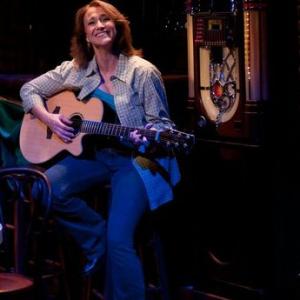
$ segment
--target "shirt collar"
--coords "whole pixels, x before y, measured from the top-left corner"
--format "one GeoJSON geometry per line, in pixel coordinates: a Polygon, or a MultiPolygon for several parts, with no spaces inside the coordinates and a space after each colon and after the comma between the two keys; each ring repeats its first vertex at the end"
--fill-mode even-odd
{"type": "Polygon", "coordinates": [[[86,77],[88,77],[92,75],[93,75],[98,72],[98,69],[95,57],[95,55],[89,63],[86,71],[86,77]]]}

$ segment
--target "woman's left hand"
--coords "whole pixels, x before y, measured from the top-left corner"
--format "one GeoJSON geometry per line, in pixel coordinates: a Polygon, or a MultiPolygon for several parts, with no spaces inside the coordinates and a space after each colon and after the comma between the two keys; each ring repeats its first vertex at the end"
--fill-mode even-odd
{"type": "Polygon", "coordinates": [[[133,130],[135,131],[130,132],[130,136],[129,137],[131,141],[132,141],[134,145],[139,146],[143,144],[147,145],[148,143],[148,142],[147,138],[140,133],[139,132],[138,130],[133,130]]]}

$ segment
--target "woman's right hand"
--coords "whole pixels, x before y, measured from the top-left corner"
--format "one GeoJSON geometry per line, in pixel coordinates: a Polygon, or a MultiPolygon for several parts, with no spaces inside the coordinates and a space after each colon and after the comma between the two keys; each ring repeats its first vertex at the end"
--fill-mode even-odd
{"type": "Polygon", "coordinates": [[[61,114],[57,114],[51,113],[46,110],[44,106],[38,105],[34,105],[30,112],[42,122],[49,127],[51,131],[59,137],[63,142],[68,143],[72,142],[72,140],[75,136],[73,127],[70,125],[72,125],[72,121],[68,118],[61,114]]]}
{"type": "Polygon", "coordinates": [[[61,114],[58,114],[48,113],[47,117],[43,120],[51,130],[54,133],[63,141],[66,143],[70,143],[75,136],[74,132],[74,128],[70,125],[72,125],[72,121],[68,119],[68,118],[61,114]]]}

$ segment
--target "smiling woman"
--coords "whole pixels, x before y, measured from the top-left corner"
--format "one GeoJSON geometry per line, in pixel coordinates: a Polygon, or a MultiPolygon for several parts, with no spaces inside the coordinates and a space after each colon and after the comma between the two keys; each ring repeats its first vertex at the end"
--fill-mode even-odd
{"type": "MultiPolygon", "coordinates": [[[[106,264],[106,281],[105,298],[109,300],[145,300],[145,291],[143,270],[134,246],[135,229],[144,213],[149,209],[154,210],[173,199],[173,187],[180,181],[180,172],[173,151],[162,147],[164,139],[162,132],[171,131],[175,125],[169,118],[168,104],[165,89],[160,71],[150,62],[140,57],[141,52],[133,47],[129,22],[117,8],[106,2],[98,0],[94,0],[78,10],[75,17],[75,26],[71,44],[71,53],[73,60],[65,61],[55,68],[25,84],[20,92],[25,112],[38,121],[37,126],[46,129],[46,136],[55,143],[70,145],[76,144],[76,133],[71,116],[65,113],[65,108],[72,105],[68,97],[60,97],[53,108],[50,104],[52,98],[60,95],[62,91],[72,92],[76,101],[81,101],[81,108],[76,113],[81,116],[85,116],[86,102],[103,103],[103,119],[114,125],[109,128],[129,128],[130,134],[115,135],[111,130],[107,134],[88,141],[92,150],[77,154],[64,153],[45,173],[52,185],[53,197],[53,212],[58,222],[75,240],[86,258],[82,271],[82,276],[89,276],[106,264]],[[112,196],[106,225],[102,216],[90,208],[79,195],[96,185],[108,182],[111,184],[112,196]],[[152,134],[147,136],[148,128],[152,134]]],[[[96,119],[101,120],[101,115],[95,108],[96,119]]],[[[42,146],[38,151],[47,152],[42,146]]]]}

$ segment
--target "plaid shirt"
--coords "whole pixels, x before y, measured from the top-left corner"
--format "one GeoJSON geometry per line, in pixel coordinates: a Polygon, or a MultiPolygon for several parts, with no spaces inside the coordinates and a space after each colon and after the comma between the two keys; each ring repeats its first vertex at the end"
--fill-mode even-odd
{"type": "MultiPolygon", "coordinates": [[[[116,112],[122,125],[132,127],[144,127],[147,123],[156,121],[161,118],[169,118],[167,99],[165,90],[161,75],[157,68],[148,61],[137,56],[127,56],[120,54],[118,63],[115,74],[111,79],[113,85],[114,97],[116,112]]],[[[101,80],[95,58],[89,62],[87,69],[79,69],[74,66],[74,61],[65,61],[60,65],[44,74],[23,85],[20,92],[25,112],[29,112],[34,105],[43,105],[43,101],[57,93],[67,89],[76,92],[78,100],[82,100],[88,97],[99,85],[101,80]]],[[[172,187],[158,174],[153,174],[149,171],[142,169],[135,163],[134,164],[144,182],[150,201],[150,207],[153,209],[164,203],[169,201],[173,198],[172,187]]],[[[159,163],[170,173],[170,182],[174,185],[180,180],[180,174],[175,156],[171,158],[167,157],[159,160],[159,163]]],[[[155,122],[155,127],[159,128],[172,126],[163,122],[155,122]]]]}
{"type": "MultiPolygon", "coordinates": [[[[147,61],[139,57],[135,56],[128,57],[120,54],[118,63],[115,75],[111,78],[114,90],[114,97],[117,114],[122,125],[136,127],[140,127],[151,121],[155,117],[159,118],[168,117],[168,107],[166,95],[160,73],[154,65],[147,61]]],[[[44,100],[59,92],[67,89],[79,92],[77,98],[81,100],[89,96],[100,84],[100,78],[95,58],[89,62],[87,69],[78,69],[74,67],[74,61],[64,61],[61,65],[25,84],[21,89],[20,94],[23,101],[24,112],[28,112],[35,104],[42,105],[44,100]]]]}

